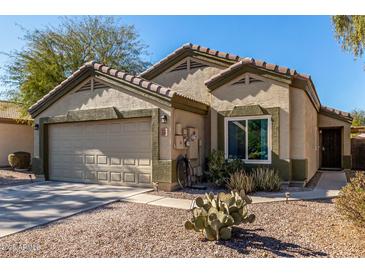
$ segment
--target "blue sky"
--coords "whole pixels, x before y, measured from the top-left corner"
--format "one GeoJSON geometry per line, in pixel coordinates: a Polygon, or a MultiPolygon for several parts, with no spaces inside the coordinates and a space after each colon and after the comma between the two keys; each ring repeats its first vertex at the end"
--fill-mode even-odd
{"type": "MultiPolygon", "coordinates": [[[[317,88],[322,104],[348,111],[356,108],[365,109],[365,77],[364,62],[365,58],[355,61],[352,55],[343,51],[335,39],[330,17],[326,16],[121,16],[122,22],[135,25],[144,43],[148,44],[150,55],[145,58],[151,62],[156,62],[183,44],[189,42],[202,45],[222,51],[260,59],[295,69],[300,72],[310,74],[317,88]]],[[[24,44],[19,38],[23,34],[18,24],[28,29],[40,28],[44,26],[57,24],[60,18],[56,16],[0,16],[0,34],[2,38],[0,44],[0,52],[16,49],[21,49],[24,44]]],[[[0,55],[0,66],[4,65],[8,59],[0,55]]]]}

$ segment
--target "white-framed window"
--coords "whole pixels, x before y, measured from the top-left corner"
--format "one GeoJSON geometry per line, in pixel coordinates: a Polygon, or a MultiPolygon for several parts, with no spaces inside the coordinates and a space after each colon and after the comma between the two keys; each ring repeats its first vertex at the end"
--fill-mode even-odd
{"type": "Polygon", "coordinates": [[[225,143],[224,150],[226,159],[230,159],[237,158],[242,160],[247,163],[252,163],[271,164],[271,130],[272,124],[270,115],[262,115],[260,116],[230,117],[226,117],[224,121],[224,139],[225,143]]]}

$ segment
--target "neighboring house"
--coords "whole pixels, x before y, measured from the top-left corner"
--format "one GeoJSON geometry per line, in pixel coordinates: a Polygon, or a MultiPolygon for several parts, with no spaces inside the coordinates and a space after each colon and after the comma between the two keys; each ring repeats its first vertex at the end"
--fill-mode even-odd
{"type": "Polygon", "coordinates": [[[351,129],[351,143],[352,165],[352,169],[359,170],[365,170],[365,126],[352,126],[351,129]]]}
{"type": "Polygon", "coordinates": [[[187,153],[196,172],[201,174],[205,166],[205,159],[213,149],[223,150],[227,158],[241,158],[247,166],[266,166],[276,168],[284,180],[309,180],[319,168],[339,169],[351,167],[350,136],[351,118],[349,114],[325,107],[321,104],[311,78],[294,70],[250,58],[245,58],[194,45],[186,44],[138,76],[134,76],[93,62],[87,63],[29,109],[36,124],[33,166],[38,173],[45,174],[47,179],[72,181],[110,183],[130,185],[147,185],[157,181],[162,188],[171,189],[176,186],[176,161],[179,156],[187,153]],[[188,136],[190,147],[185,147],[182,135],[188,136]]]}
{"type": "Polygon", "coordinates": [[[33,129],[31,125],[29,119],[21,119],[20,111],[18,105],[12,102],[4,101],[0,101],[0,167],[9,166],[8,159],[8,155],[14,152],[19,151],[24,151],[33,154],[33,147],[34,139],[33,129]]]}
{"type": "Polygon", "coordinates": [[[352,126],[351,129],[351,133],[352,137],[365,137],[365,126],[352,126]]]}

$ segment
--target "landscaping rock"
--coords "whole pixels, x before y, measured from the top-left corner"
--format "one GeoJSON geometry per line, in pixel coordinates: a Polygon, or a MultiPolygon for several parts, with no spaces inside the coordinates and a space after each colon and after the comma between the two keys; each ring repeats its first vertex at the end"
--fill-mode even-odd
{"type": "Polygon", "coordinates": [[[302,201],[286,203],[282,202],[250,205],[249,210],[257,216],[254,224],[243,224],[233,229],[232,241],[205,241],[203,236],[191,231],[186,231],[183,224],[190,215],[188,211],[184,210],[160,207],[149,205],[120,202],[109,205],[99,209],[84,213],[44,226],[5,237],[0,239],[0,257],[365,257],[365,246],[364,231],[357,230],[349,223],[339,217],[331,200],[321,201],[302,201]]]}

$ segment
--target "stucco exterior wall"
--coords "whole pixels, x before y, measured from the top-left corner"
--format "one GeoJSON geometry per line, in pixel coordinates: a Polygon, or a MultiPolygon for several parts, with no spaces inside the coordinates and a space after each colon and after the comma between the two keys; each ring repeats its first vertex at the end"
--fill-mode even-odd
{"type": "MultiPolygon", "coordinates": [[[[173,112],[174,121],[173,122],[171,134],[171,140],[174,145],[175,139],[175,127],[176,123],[180,123],[182,126],[182,128],[193,127],[197,128],[200,142],[199,148],[199,152],[200,160],[192,160],[192,166],[194,167],[199,166],[203,167],[205,158],[205,153],[204,149],[206,140],[205,139],[205,128],[206,118],[205,116],[193,113],[178,109],[174,109],[173,112]]],[[[176,149],[173,146],[171,160],[176,160],[179,155],[186,155],[187,149],[182,150],[180,149],[176,149]]]]}
{"type": "Polygon", "coordinates": [[[318,134],[318,112],[306,94],[305,91],[297,88],[290,87],[291,116],[291,159],[305,161],[305,165],[307,166],[307,172],[306,176],[308,180],[313,177],[319,166],[318,134]]]}
{"type": "MultiPolygon", "coordinates": [[[[81,110],[110,107],[116,107],[119,111],[124,111],[142,109],[160,108],[162,113],[167,115],[168,127],[170,126],[171,110],[167,107],[161,104],[155,102],[140,95],[138,95],[124,89],[116,89],[107,87],[105,88],[95,89],[93,92],[89,91],[74,92],[80,88],[77,87],[64,96],[57,101],[47,109],[35,117],[35,123],[39,123],[39,119],[42,117],[51,117],[61,115],[65,115],[68,111],[81,110]]],[[[171,159],[171,139],[168,137],[160,136],[160,159],[164,160],[171,159]]],[[[39,157],[39,131],[34,131],[34,157],[39,157]]]]}
{"type": "MultiPolygon", "coordinates": [[[[168,70],[155,77],[152,81],[167,87],[177,90],[182,93],[192,97],[200,101],[210,104],[211,102],[211,93],[204,82],[221,71],[223,68],[202,61],[195,58],[187,57],[179,62],[168,70]],[[183,70],[175,71],[170,71],[185,62],[191,61],[191,60],[208,65],[207,67],[183,70]]],[[[217,114],[216,110],[211,108],[209,114],[208,123],[212,123],[206,128],[210,129],[206,133],[206,139],[210,137],[210,141],[206,140],[205,147],[208,150],[217,149],[217,138],[218,134],[217,129],[217,114]]]]}
{"type": "Polygon", "coordinates": [[[304,105],[306,94],[302,90],[291,87],[290,101],[291,105],[290,104],[291,111],[290,115],[291,123],[290,121],[291,138],[291,142],[290,147],[291,151],[290,156],[293,159],[305,159],[305,127],[303,126],[305,123],[305,114],[306,110],[304,105]]]}
{"type": "Polygon", "coordinates": [[[218,128],[217,124],[218,116],[217,110],[210,108],[209,116],[210,126],[210,149],[213,150],[217,150],[218,148],[218,128]]]}
{"type": "Polygon", "coordinates": [[[33,127],[29,125],[16,124],[10,123],[0,123],[0,166],[9,166],[7,158],[9,154],[18,151],[23,151],[31,153],[33,156],[33,127]]]}
{"type": "Polygon", "coordinates": [[[343,140],[342,155],[346,156],[351,155],[351,137],[350,139],[351,131],[351,124],[328,116],[327,115],[319,114],[319,120],[318,118],[319,123],[318,127],[343,127],[343,140]]]}
{"type": "Polygon", "coordinates": [[[203,63],[202,61],[192,58],[188,57],[181,61],[173,67],[168,71],[162,73],[153,79],[151,80],[164,86],[177,90],[184,94],[191,96],[196,99],[205,102],[209,103],[210,99],[210,93],[208,89],[204,83],[206,80],[220,72],[222,68],[215,67],[210,65],[207,67],[191,69],[175,71],[171,71],[175,67],[191,59],[197,62],[203,63]]]}
{"type": "Polygon", "coordinates": [[[319,167],[319,142],[318,119],[318,113],[317,111],[311,102],[308,96],[305,96],[305,120],[306,118],[305,125],[305,155],[308,162],[308,180],[312,178],[319,167]]]}
{"type": "MultiPolygon", "coordinates": [[[[239,85],[231,85],[244,77],[241,76],[218,88],[212,92],[211,107],[217,111],[231,110],[236,106],[259,105],[265,108],[280,107],[280,159],[290,160],[290,123],[289,110],[290,106],[289,97],[289,86],[286,84],[264,78],[254,75],[254,77],[263,81],[264,82],[258,82],[247,85],[243,84],[239,85]]],[[[212,128],[217,128],[217,120],[212,120],[212,128]]]]}

